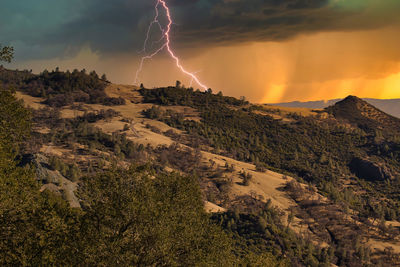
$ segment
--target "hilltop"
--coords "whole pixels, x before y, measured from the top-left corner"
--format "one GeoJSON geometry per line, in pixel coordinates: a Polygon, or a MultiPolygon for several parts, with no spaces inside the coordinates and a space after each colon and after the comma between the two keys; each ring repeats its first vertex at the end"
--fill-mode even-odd
{"type": "MultiPolygon", "coordinates": [[[[390,115],[395,117],[400,118],[400,99],[381,99],[365,98],[361,99],[369,103],[375,107],[390,115]]],[[[273,106],[285,107],[292,108],[296,108],[319,109],[323,109],[333,105],[340,101],[344,99],[332,99],[330,100],[310,101],[306,102],[302,102],[298,101],[281,103],[271,104],[273,106]]]]}
{"type": "MultiPolygon", "coordinates": [[[[90,210],[86,199],[79,196],[90,178],[115,168],[126,169],[133,164],[138,165],[153,177],[174,173],[195,178],[186,180],[200,189],[201,202],[213,222],[235,239],[235,253],[239,255],[252,254],[288,263],[295,266],[314,266],[330,264],[345,266],[361,266],[379,264],[397,264],[400,251],[398,186],[400,182],[400,137],[397,126],[398,120],[356,97],[350,97],[324,110],[286,109],[265,105],[258,105],[210,91],[203,92],[189,88],[176,87],[150,88],[111,84],[105,77],[100,78],[95,72],[78,71],[68,72],[52,71],[35,75],[29,72],[0,69],[0,80],[3,86],[17,89],[17,96],[32,110],[32,138],[25,143],[23,165],[34,165],[42,191],[51,191],[83,211],[90,210]]],[[[182,204],[181,209],[189,208],[182,204]]]]}
{"type": "Polygon", "coordinates": [[[326,108],[326,111],[334,116],[336,119],[343,120],[356,125],[360,128],[369,131],[381,130],[393,132],[397,132],[400,131],[400,119],[387,114],[365,101],[357,97],[353,96],[349,96],[343,100],[338,102],[334,105],[330,107],[326,108]]]}

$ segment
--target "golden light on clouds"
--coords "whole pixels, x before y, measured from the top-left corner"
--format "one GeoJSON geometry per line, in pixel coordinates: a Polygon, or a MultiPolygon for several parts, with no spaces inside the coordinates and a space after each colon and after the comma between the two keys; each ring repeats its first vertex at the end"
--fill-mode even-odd
{"type": "MultiPolygon", "coordinates": [[[[351,94],[363,97],[388,98],[400,98],[399,84],[400,62],[400,46],[399,28],[388,28],[374,31],[329,33],[321,33],[312,35],[302,36],[290,41],[282,43],[275,42],[263,43],[255,43],[232,47],[215,48],[208,51],[202,55],[203,62],[208,62],[208,66],[202,77],[210,82],[213,88],[221,88],[224,93],[236,96],[245,95],[253,101],[258,102],[276,102],[300,100],[313,100],[341,98],[351,94]]],[[[201,62],[196,62],[198,66],[201,62]]]]}
{"type": "MultiPolygon", "coordinates": [[[[346,32],[325,32],[316,34],[299,36],[295,39],[284,42],[268,42],[250,43],[226,47],[209,48],[198,51],[191,50],[178,52],[188,70],[196,72],[202,81],[216,92],[221,90],[224,94],[237,97],[244,96],[254,102],[267,103],[293,101],[325,100],[345,97],[350,94],[362,97],[383,98],[400,98],[400,27],[394,27],[370,31],[346,32]]],[[[28,63],[37,72],[46,68],[51,69],[58,66],[62,69],[84,68],[88,70],[95,69],[100,73],[106,73],[113,82],[132,84],[138,63],[138,55],[115,55],[111,58],[102,58],[86,47],[76,58],[67,60],[36,61],[28,63]]],[[[184,85],[189,86],[191,80],[179,72],[169,58],[161,56],[146,63],[141,79],[146,87],[174,85],[176,80],[181,80],[184,85]]]]}
{"type": "MultiPolygon", "coordinates": [[[[382,90],[379,96],[379,98],[400,98],[400,71],[399,73],[391,75],[384,79],[380,80],[378,80],[374,86],[376,88],[377,86],[381,86],[382,90]]],[[[373,88],[370,89],[373,90],[373,88]]]]}
{"type": "Polygon", "coordinates": [[[301,94],[299,93],[298,97],[290,98],[286,98],[282,97],[283,92],[287,92],[290,91],[286,85],[272,85],[261,102],[264,103],[274,103],[299,100],[307,101],[312,100],[327,100],[331,99],[342,98],[348,95],[355,95],[364,98],[370,98],[387,99],[400,98],[400,72],[380,79],[366,79],[364,78],[352,79],[332,80],[324,82],[316,82],[293,85],[294,91],[299,92],[306,92],[312,87],[312,91],[309,98],[301,98],[301,94]],[[279,89],[282,91],[277,92],[273,91],[279,89]]]}

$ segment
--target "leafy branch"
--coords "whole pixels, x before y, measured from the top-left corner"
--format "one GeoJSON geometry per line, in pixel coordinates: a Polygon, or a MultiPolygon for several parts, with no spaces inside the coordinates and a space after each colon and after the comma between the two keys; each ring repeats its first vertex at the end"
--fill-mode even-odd
{"type": "Polygon", "coordinates": [[[0,44],[0,61],[5,61],[9,63],[10,63],[14,56],[14,48],[9,46],[4,46],[3,48],[0,44]]]}

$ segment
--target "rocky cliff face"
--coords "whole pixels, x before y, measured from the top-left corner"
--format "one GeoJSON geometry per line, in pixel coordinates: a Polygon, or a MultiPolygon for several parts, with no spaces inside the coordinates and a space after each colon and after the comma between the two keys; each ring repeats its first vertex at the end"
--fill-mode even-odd
{"type": "Polygon", "coordinates": [[[390,170],[382,163],[373,162],[371,159],[366,158],[354,157],[349,166],[351,170],[357,177],[370,181],[375,181],[392,180],[395,178],[391,170],[390,170]]]}

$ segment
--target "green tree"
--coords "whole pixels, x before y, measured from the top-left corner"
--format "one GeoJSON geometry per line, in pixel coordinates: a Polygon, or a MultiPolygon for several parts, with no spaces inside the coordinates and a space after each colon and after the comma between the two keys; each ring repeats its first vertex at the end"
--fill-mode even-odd
{"type": "Polygon", "coordinates": [[[38,182],[34,178],[34,171],[28,168],[18,167],[16,159],[21,144],[29,135],[30,128],[29,113],[23,106],[22,102],[17,100],[11,91],[0,90],[0,266],[33,266],[74,265],[70,260],[75,259],[67,255],[73,251],[72,242],[77,237],[70,237],[79,232],[77,228],[71,229],[80,225],[76,223],[77,213],[71,210],[65,201],[45,191],[41,194],[38,182]]]}
{"type": "Polygon", "coordinates": [[[136,266],[140,265],[151,266],[159,265],[178,266],[211,265],[218,266],[228,266],[232,264],[234,259],[231,250],[231,241],[218,226],[212,224],[204,211],[200,193],[196,180],[190,177],[183,177],[177,174],[164,174],[151,178],[153,174],[149,169],[132,168],[128,170],[113,170],[83,180],[79,193],[80,198],[84,200],[83,207],[85,214],[83,218],[83,231],[82,235],[86,237],[81,249],[87,265],[129,265],[136,266]]]}
{"type": "Polygon", "coordinates": [[[13,58],[14,54],[14,48],[9,46],[4,46],[4,47],[0,45],[0,61],[5,61],[9,63],[10,63],[13,58]]]}
{"type": "Polygon", "coordinates": [[[8,90],[0,89],[0,159],[0,168],[5,167],[12,162],[16,155],[18,154],[21,144],[29,137],[31,124],[30,119],[31,114],[23,105],[22,100],[17,100],[15,97],[15,92],[8,90]],[[3,162],[6,165],[1,166],[3,162]]]}

